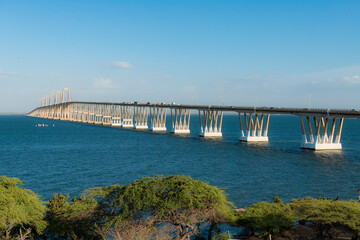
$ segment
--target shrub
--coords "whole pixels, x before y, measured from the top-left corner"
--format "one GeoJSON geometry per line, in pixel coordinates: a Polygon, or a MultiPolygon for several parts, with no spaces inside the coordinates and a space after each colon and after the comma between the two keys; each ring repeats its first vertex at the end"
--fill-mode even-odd
{"type": "Polygon", "coordinates": [[[323,239],[327,237],[334,238],[335,231],[333,231],[334,227],[341,228],[348,228],[355,231],[359,234],[360,228],[360,204],[354,201],[339,201],[328,199],[323,199],[304,198],[300,199],[295,199],[290,202],[291,209],[293,210],[295,218],[299,221],[312,224],[314,227],[319,239],[323,239]]]}
{"type": "Polygon", "coordinates": [[[271,234],[276,234],[281,232],[292,227],[294,222],[290,207],[288,205],[284,205],[277,197],[273,203],[265,202],[261,202],[254,204],[250,207],[246,209],[245,213],[240,213],[239,217],[238,224],[246,228],[253,234],[263,236],[267,236],[271,234]]]}

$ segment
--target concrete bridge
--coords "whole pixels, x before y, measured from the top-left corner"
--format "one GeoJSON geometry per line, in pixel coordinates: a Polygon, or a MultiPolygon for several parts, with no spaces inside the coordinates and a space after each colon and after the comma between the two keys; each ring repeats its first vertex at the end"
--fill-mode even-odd
{"type": "Polygon", "coordinates": [[[170,111],[172,127],[170,131],[175,134],[189,134],[190,130],[189,126],[191,117],[191,111],[197,111],[199,115],[199,122],[201,131],[199,134],[203,137],[222,137],[221,127],[222,127],[223,112],[232,112],[238,114],[240,129],[240,141],[249,142],[268,142],[269,121],[271,114],[290,114],[299,116],[303,141],[301,147],[303,148],[317,150],[339,150],[343,148],[340,142],[344,118],[360,118],[360,110],[332,109],[288,108],[260,107],[222,106],[189,105],[154,103],[139,103],[125,102],[121,103],[103,102],[83,102],[71,101],[70,90],[66,88],[39,100],[39,107],[31,111],[27,116],[60,120],[115,127],[141,129],[147,129],[151,131],[167,131],[166,124],[167,111],[170,111]]]}

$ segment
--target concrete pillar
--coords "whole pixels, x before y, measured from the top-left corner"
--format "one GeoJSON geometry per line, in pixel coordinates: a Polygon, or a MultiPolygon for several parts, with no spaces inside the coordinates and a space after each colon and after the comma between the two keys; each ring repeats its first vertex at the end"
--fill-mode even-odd
{"type": "Polygon", "coordinates": [[[311,123],[311,118],[308,116],[299,115],[302,124],[301,129],[302,127],[303,141],[301,147],[305,149],[318,150],[341,150],[342,148],[340,141],[344,118],[342,117],[336,118],[338,117],[333,117],[313,116],[313,123],[311,123]],[[308,124],[306,129],[303,123],[303,119],[305,116],[308,124]],[[315,131],[315,138],[313,134],[312,127],[314,127],[315,131]],[[337,126],[337,131],[335,137],[334,135],[336,127],[337,126]],[[339,119],[338,124],[337,123],[337,119],[339,119]],[[329,128],[330,124],[332,126],[329,128]]]}
{"type": "Polygon", "coordinates": [[[201,131],[200,134],[201,137],[222,137],[221,127],[222,127],[223,112],[222,111],[214,110],[199,110],[199,118],[201,131]],[[204,119],[204,121],[201,120],[204,119]]]}
{"type": "Polygon", "coordinates": [[[128,105],[123,105],[122,108],[122,117],[123,115],[121,127],[126,128],[133,128],[133,107],[128,105]]]}
{"type": "Polygon", "coordinates": [[[171,132],[175,134],[189,134],[190,132],[189,126],[190,122],[190,109],[178,108],[174,108],[176,109],[171,109],[171,114],[172,128],[171,132]]]}
{"type": "Polygon", "coordinates": [[[111,126],[116,127],[121,127],[122,123],[122,117],[121,106],[119,105],[114,105],[113,108],[113,113],[111,126]]]}
{"type": "Polygon", "coordinates": [[[166,131],[166,108],[161,107],[157,106],[153,106],[155,107],[150,107],[150,126],[149,130],[152,131],[166,131]]]}
{"type": "Polygon", "coordinates": [[[240,141],[249,142],[268,142],[269,140],[267,134],[268,136],[268,130],[269,124],[270,114],[256,113],[244,113],[238,112],[240,125],[240,141]],[[244,117],[245,123],[245,127],[244,129],[243,119],[244,117]]]}
{"type": "Polygon", "coordinates": [[[134,128],[137,129],[148,129],[148,107],[140,106],[134,106],[134,128]]]}

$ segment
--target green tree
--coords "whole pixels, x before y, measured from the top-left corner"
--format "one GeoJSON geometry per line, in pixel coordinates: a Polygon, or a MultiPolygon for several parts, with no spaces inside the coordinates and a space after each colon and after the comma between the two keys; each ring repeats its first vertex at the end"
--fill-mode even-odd
{"type": "Polygon", "coordinates": [[[131,184],[124,186],[115,185],[103,188],[95,188],[88,191],[89,196],[95,196],[99,201],[99,213],[102,213],[104,217],[105,227],[115,227],[127,221],[147,219],[159,227],[166,223],[170,224],[175,228],[178,239],[183,239],[199,231],[201,224],[223,218],[228,218],[233,212],[231,211],[232,203],[228,201],[226,196],[223,190],[200,181],[194,180],[189,177],[175,175],[166,177],[162,176],[146,177],[135,181],[131,184]]]}
{"type": "Polygon", "coordinates": [[[282,201],[278,197],[274,197],[272,203],[266,202],[260,202],[251,206],[252,207],[247,208],[245,212],[239,214],[238,224],[245,227],[253,234],[264,236],[268,236],[271,234],[276,234],[281,232],[292,227],[294,222],[291,210],[289,205],[284,205],[282,201]]]}
{"type": "Polygon", "coordinates": [[[330,238],[334,238],[337,231],[334,231],[335,228],[345,228],[350,229],[359,233],[360,231],[360,204],[354,201],[339,201],[328,199],[323,199],[303,198],[301,199],[296,199],[291,201],[290,205],[295,217],[299,222],[310,223],[314,226],[318,239],[330,238]]]}
{"type": "Polygon", "coordinates": [[[94,199],[85,197],[73,198],[69,203],[68,201],[69,195],[59,194],[55,193],[47,204],[48,211],[47,211],[45,219],[49,224],[45,232],[47,238],[56,239],[98,239],[102,238],[94,231],[96,220],[96,215],[95,211],[97,203],[94,199]]]}
{"type": "Polygon", "coordinates": [[[8,239],[16,237],[19,239],[24,239],[30,236],[38,235],[42,233],[46,226],[46,221],[44,221],[45,208],[44,204],[35,193],[30,190],[19,187],[23,183],[17,178],[12,178],[1,176],[0,179],[0,239],[8,239]]]}

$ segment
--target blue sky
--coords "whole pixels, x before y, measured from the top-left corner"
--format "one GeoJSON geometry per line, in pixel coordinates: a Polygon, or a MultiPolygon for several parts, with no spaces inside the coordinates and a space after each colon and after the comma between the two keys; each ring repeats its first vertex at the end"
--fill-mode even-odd
{"type": "Polygon", "coordinates": [[[210,104],[303,107],[304,105],[314,107],[337,108],[360,108],[360,1],[275,1],[257,1],[251,0],[223,1],[32,1],[0,0],[0,112],[26,112],[36,107],[40,98],[63,88],[70,88],[74,100],[85,101],[126,101],[175,102],[187,104],[210,104]]]}

